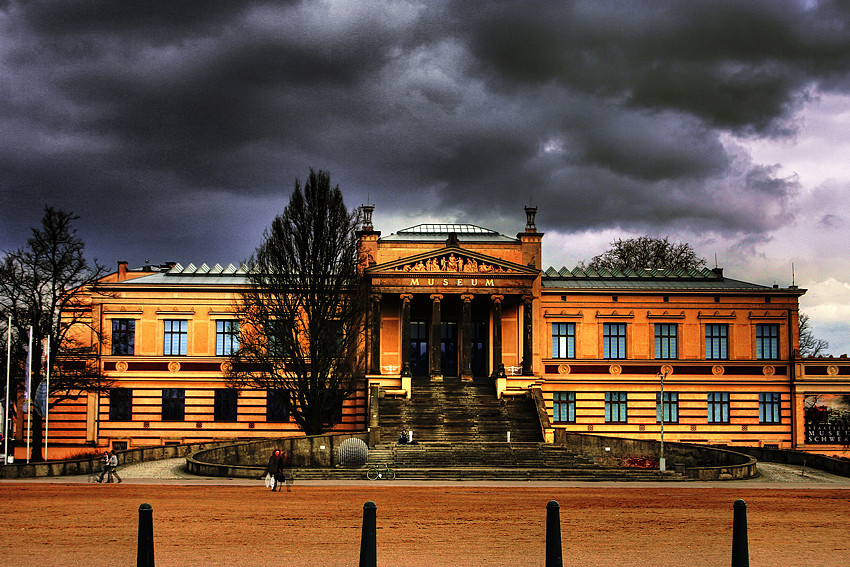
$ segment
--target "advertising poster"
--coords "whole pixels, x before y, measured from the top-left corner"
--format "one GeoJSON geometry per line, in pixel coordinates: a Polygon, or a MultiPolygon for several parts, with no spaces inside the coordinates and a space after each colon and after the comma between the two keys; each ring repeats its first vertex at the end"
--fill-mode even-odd
{"type": "Polygon", "coordinates": [[[804,397],[806,444],[831,444],[850,445],[850,394],[811,394],[804,397]]]}

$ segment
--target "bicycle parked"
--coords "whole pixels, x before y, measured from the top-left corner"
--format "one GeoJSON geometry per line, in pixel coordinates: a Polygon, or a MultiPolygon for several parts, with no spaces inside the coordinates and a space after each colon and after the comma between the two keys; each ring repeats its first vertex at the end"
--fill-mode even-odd
{"type": "Polygon", "coordinates": [[[366,475],[369,480],[394,480],[396,475],[394,470],[390,468],[387,464],[380,464],[372,467],[367,470],[366,475]]]}

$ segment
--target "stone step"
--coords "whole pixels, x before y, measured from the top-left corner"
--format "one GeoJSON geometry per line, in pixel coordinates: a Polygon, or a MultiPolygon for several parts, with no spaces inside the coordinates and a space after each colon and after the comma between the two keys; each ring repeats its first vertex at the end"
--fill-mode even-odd
{"type": "MultiPolygon", "coordinates": [[[[671,471],[660,472],[656,470],[634,469],[589,469],[567,468],[538,469],[532,468],[464,467],[424,468],[391,468],[395,473],[395,480],[454,480],[458,481],[491,480],[517,481],[544,480],[599,482],[604,481],[680,481],[687,480],[683,476],[671,471]]],[[[299,480],[364,480],[369,467],[353,468],[352,469],[332,468],[295,469],[292,472],[296,486],[299,480]]],[[[377,479],[375,482],[392,482],[377,479]]]]}

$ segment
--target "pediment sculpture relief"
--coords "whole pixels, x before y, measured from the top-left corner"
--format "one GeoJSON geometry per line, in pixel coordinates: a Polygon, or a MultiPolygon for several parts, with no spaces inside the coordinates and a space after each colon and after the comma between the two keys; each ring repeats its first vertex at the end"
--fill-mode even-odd
{"type": "Polygon", "coordinates": [[[445,256],[432,258],[414,263],[408,263],[393,269],[393,271],[410,272],[451,272],[482,273],[515,273],[516,270],[492,265],[485,262],[479,262],[473,258],[465,258],[452,253],[445,256]]]}

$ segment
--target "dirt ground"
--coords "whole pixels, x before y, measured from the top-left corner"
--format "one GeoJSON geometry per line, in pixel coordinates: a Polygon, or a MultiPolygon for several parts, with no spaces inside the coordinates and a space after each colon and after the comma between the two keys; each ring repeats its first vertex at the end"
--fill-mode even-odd
{"type": "Polygon", "coordinates": [[[225,566],[342,566],[358,564],[364,502],[377,503],[377,546],[378,566],[541,566],[545,560],[546,503],[552,498],[560,503],[564,565],[601,566],[709,566],[730,564],[733,502],[740,497],[747,502],[751,566],[850,566],[850,490],[681,487],[644,488],[638,485],[587,488],[364,485],[358,486],[295,486],[292,492],[271,493],[261,486],[112,485],[14,482],[0,484],[0,564],[5,566],[108,567],[136,564],[139,504],[150,503],[153,507],[156,564],[160,567],[184,565],[225,566]]]}

